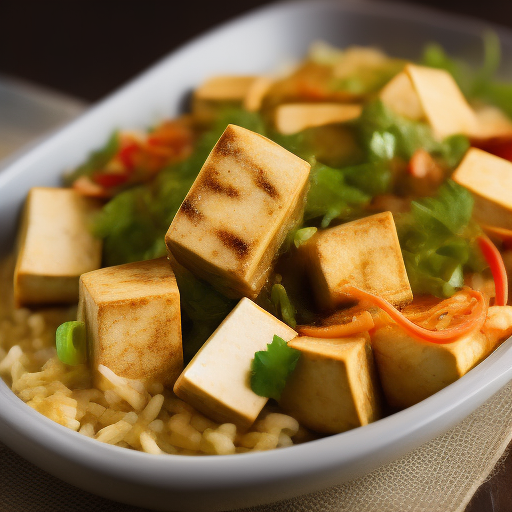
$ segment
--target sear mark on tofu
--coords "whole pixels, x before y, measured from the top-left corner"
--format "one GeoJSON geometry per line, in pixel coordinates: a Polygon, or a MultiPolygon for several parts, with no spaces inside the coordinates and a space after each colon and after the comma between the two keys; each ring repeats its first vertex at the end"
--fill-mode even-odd
{"type": "Polygon", "coordinates": [[[218,177],[220,173],[212,165],[203,170],[203,178],[200,185],[212,191],[217,193],[226,195],[231,198],[236,198],[240,197],[241,193],[237,188],[233,186],[228,184],[224,184],[219,181],[218,177]]]}
{"type": "Polygon", "coordinates": [[[216,231],[216,234],[221,241],[224,246],[232,250],[235,254],[238,259],[242,260],[246,258],[249,254],[250,250],[250,244],[246,242],[238,236],[226,230],[220,229],[216,231]]]}
{"type": "Polygon", "coordinates": [[[193,222],[197,223],[201,221],[204,217],[203,213],[196,207],[194,202],[192,198],[188,196],[183,202],[179,210],[188,218],[193,222]]]}
{"type": "Polygon", "coordinates": [[[224,157],[231,157],[238,161],[238,163],[251,172],[254,184],[274,200],[277,200],[280,196],[278,191],[268,178],[267,173],[250,159],[248,155],[239,148],[236,143],[236,136],[232,131],[226,130],[217,144],[215,148],[216,152],[224,157]]]}
{"type": "Polygon", "coordinates": [[[255,172],[254,181],[256,185],[266,193],[273,199],[279,199],[279,194],[277,190],[268,179],[264,170],[260,168],[255,168],[255,172]]]}

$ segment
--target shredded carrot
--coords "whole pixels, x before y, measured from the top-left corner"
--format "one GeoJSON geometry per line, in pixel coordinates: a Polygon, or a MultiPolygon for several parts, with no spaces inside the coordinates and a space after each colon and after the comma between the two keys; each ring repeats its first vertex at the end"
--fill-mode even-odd
{"type": "Polygon", "coordinates": [[[371,330],[375,325],[371,314],[367,311],[364,311],[359,314],[354,316],[351,321],[346,323],[320,327],[314,326],[300,326],[296,329],[300,335],[322,338],[335,338],[344,337],[371,330]]]}
{"type": "Polygon", "coordinates": [[[480,236],[477,240],[481,251],[490,268],[494,280],[496,293],[495,298],[495,305],[500,306],[506,305],[508,301],[508,281],[506,269],[500,253],[496,247],[487,236],[480,236]]]}
{"type": "Polygon", "coordinates": [[[382,309],[386,313],[401,327],[411,336],[422,341],[428,341],[440,344],[449,343],[460,337],[473,331],[481,328],[486,319],[486,304],[483,296],[480,292],[469,289],[464,291],[475,300],[474,306],[469,314],[465,315],[465,321],[458,324],[458,325],[441,330],[432,330],[426,329],[417,325],[407,318],[391,304],[382,298],[349,285],[344,288],[344,293],[358,300],[367,302],[382,309]]]}

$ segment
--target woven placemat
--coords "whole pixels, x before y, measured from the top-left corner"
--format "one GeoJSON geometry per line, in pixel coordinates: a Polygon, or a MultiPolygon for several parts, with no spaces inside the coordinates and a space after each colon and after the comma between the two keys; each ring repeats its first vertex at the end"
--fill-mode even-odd
{"type": "MultiPolygon", "coordinates": [[[[510,383],[456,427],[403,457],[359,479],[316,493],[272,505],[246,509],[246,512],[411,512],[462,512],[477,489],[499,466],[499,461],[512,438],[512,383],[510,383]]],[[[78,489],[51,476],[25,460],[0,443],[0,512],[58,512],[62,511],[87,512],[140,512],[144,510],[104,499],[78,489]]]]}

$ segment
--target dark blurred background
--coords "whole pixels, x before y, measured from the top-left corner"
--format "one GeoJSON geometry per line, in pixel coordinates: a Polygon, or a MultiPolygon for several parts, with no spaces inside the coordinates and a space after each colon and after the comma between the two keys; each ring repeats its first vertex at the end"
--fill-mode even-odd
{"type": "MultiPolygon", "coordinates": [[[[208,1],[142,0],[0,0],[0,75],[10,75],[58,90],[88,101],[98,100],[163,56],[191,38],[220,23],[257,7],[276,2],[269,0],[208,1]]],[[[468,0],[401,0],[402,3],[423,5],[449,12],[472,16],[495,23],[506,24],[512,29],[512,0],[487,0],[483,2],[468,0]]]]}

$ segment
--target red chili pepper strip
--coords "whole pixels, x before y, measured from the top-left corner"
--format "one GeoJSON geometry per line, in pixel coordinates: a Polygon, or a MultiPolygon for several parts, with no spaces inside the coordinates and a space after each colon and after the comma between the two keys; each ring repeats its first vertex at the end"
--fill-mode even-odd
{"type": "Polygon", "coordinates": [[[491,270],[491,271],[495,285],[495,290],[496,294],[495,299],[495,305],[500,306],[505,306],[508,301],[508,281],[506,269],[501,255],[499,251],[487,236],[480,236],[477,240],[483,255],[491,270]]]}
{"type": "Polygon", "coordinates": [[[320,327],[314,326],[299,326],[296,331],[302,336],[308,336],[320,338],[337,338],[344,337],[371,330],[375,325],[372,316],[368,311],[365,311],[353,317],[353,320],[347,323],[320,327]]]}
{"type": "Polygon", "coordinates": [[[134,166],[134,160],[133,162],[134,153],[138,150],[139,146],[137,143],[133,142],[128,144],[120,150],[117,156],[118,158],[128,170],[133,170],[134,166]]]}
{"type": "Polygon", "coordinates": [[[118,173],[98,173],[92,177],[93,181],[102,187],[106,188],[106,189],[119,186],[127,182],[128,180],[128,175],[123,173],[124,174],[118,173]]]}
{"type": "Polygon", "coordinates": [[[483,295],[476,290],[468,289],[465,291],[471,296],[476,299],[476,303],[470,314],[467,315],[466,321],[459,324],[453,327],[437,331],[426,329],[415,324],[408,319],[399,311],[385,299],[359,289],[349,285],[344,287],[343,292],[356,299],[370,303],[386,312],[390,317],[412,337],[422,341],[427,341],[439,344],[449,343],[464,335],[481,328],[486,319],[486,304],[483,295]]]}

